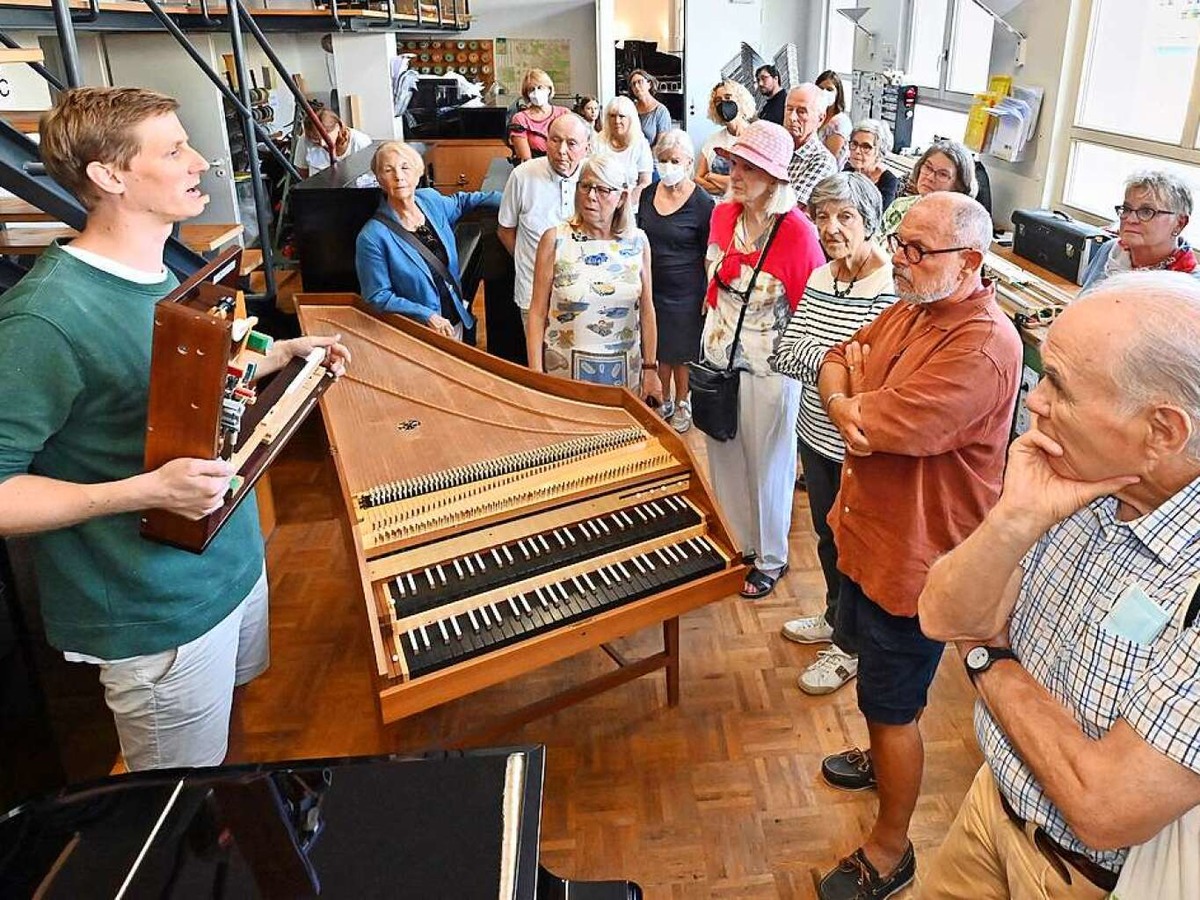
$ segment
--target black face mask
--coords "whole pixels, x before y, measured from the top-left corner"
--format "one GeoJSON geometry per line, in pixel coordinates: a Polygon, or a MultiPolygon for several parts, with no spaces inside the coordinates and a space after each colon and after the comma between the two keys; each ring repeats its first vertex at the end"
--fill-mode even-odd
{"type": "Polygon", "coordinates": [[[725,100],[717,103],[715,108],[718,116],[723,123],[728,123],[734,120],[737,116],[739,112],[738,105],[733,101],[725,100]]]}

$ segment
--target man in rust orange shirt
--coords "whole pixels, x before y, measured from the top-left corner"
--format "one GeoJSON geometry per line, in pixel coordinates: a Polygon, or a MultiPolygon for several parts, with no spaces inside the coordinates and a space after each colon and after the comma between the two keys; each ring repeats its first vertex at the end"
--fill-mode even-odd
{"type": "Polygon", "coordinates": [[[868,724],[872,748],[866,754],[854,749],[825,759],[821,772],[833,786],[856,789],[878,786],[880,811],[868,839],[820,882],[821,900],[887,897],[913,879],[916,861],[906,831],[920,791],[924,751],[917,723],[944,647],[922,635],[917,616],[917,600],[932,562],[968,537],[999,497],[1022,356],[1020,336],[995,303],[993,288],[981,279],[982,260],[991,243],[992,221],[984,208],[966,195],[935,192],[913,206],[890,241],[899,302],[825,357],[818,380],[822,400],[848,448],[840,491],[829,518],[834,531],[842,577],[836,628],[839,645],[859,654],[858,705],[868,724]]]}

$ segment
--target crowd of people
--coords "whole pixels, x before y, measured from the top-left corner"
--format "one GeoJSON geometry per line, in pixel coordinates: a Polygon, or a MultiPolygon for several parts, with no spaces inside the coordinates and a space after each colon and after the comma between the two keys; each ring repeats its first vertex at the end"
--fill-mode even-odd
{"type": "MultiPolygon", "coordinates": [[[[529,106],[513,122],[517,164],[503,192],[444,195],[418,186],[424,161],[402,141],[379,146],[372,165],[384,198],[357,240],[357,264],[364,300],[457,339],[474,321],[459,281],[453,223],[471,208],[498,206],[499,239],[512,255],[530,369],[637,391],[681,433],[699,421],[689,387],[690,363],[737,371],[736,434],[704,437],[712,488],[750,565],[741,594],[752,602],[771,594],[788,568],[797,455],[803,466],[824,584],[824,609],[785,622],[785,639],[827,646],[798,678],[803,692],[827,695],[854,680],[871,744],[825,757],[819,776],[838,789],[878,791],[879,811],[863,841],[820,881],[822,900],[885,898],[913,880],[917,864],[908,827],[921,791],[924,754],[919,724],[946,641],[954,641],[979,695],[975,723],[985,762],[923,883],[923,897],[1104,897],[1116,886],[1129,846],[1144,843],[1200,803],[1200,588],[1200,288],[1195,257],[1183,235],[1193,203],[1187,184],[1166,171],[1133,175],[1117,210],[1119,233],[1089,264],[1084,295],[1053,322],[1041,347],[1045,376],[1027,399],[1033,426],[1009,446],[1023,344],[982,272],[994,225],[977,200],[974,160],[961,143],[935,140],[903,187],[882,163],[891,135],[879,121],[850,122],[835,72],[785,91],[770,65],[756,72],[762,111],[742,86],[724,81],[712,88],[710,116],[719,130],[699,148],[669,120],[647,72],[630,75],[631,97],[559,110],[548,75],[533,69],[521,87],[529,106]]],[[[171,99],[137,89],[66,90],[41,130],[46,169],[89,206],[88,226],[68,247],[50,248],[27,278],[0,298],[0,334],[10,401],[0,412],[0,534],[37,534],[48,638],[71,657],[98,664],[130,768],[212,764],[223,759],[232,689],[266,667],[263,550],[249,502],[204,556],[181,555],[137,538],[137,510],[158,506],[197,516],[218,505],[234,473],[222,462],[183,459],[143,475],[138,441],[153,302],[174,286],[161,258],[171,226],[204,208],[198,177],[208,165],[190,148],[171,99]],[[204,605],[188,600],[203,583],[204,605]]],[[[339,373],[350,359],[336,338],[278,342],[261,374],[322,346],[339,373]]],[[[337,154],[355,135],[325,120],[337,154]]]]}

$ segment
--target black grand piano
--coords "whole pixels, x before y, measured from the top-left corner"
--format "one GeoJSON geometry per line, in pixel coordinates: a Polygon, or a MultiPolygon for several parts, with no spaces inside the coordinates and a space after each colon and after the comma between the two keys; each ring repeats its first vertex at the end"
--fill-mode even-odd
{"type": "Polygon", "coordinates": [[[641,900],[641,889],[631,882],[568,882],[537,865],[545,749],[530,747],[438,753],[417,757],[351,758],[185,770],[163,770],[113,777],[63,790],[0,815],[0,897],[87,900],[91,898],[266,898],[316,898],[457,900],[641,900]]]}

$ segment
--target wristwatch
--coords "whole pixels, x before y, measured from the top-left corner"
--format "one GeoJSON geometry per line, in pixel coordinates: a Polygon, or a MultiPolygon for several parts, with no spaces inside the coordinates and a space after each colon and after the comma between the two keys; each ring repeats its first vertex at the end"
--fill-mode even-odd
{"type": "Polygon", "coordinates": [[[1004,647],[982,646],[973,647],[964,658],[964,663],[969,677],[973,684],[981,673],[985,672],[998,660],[1008,659],[1019,661],[1015,653],[1009,648],[1004,647]]]}

